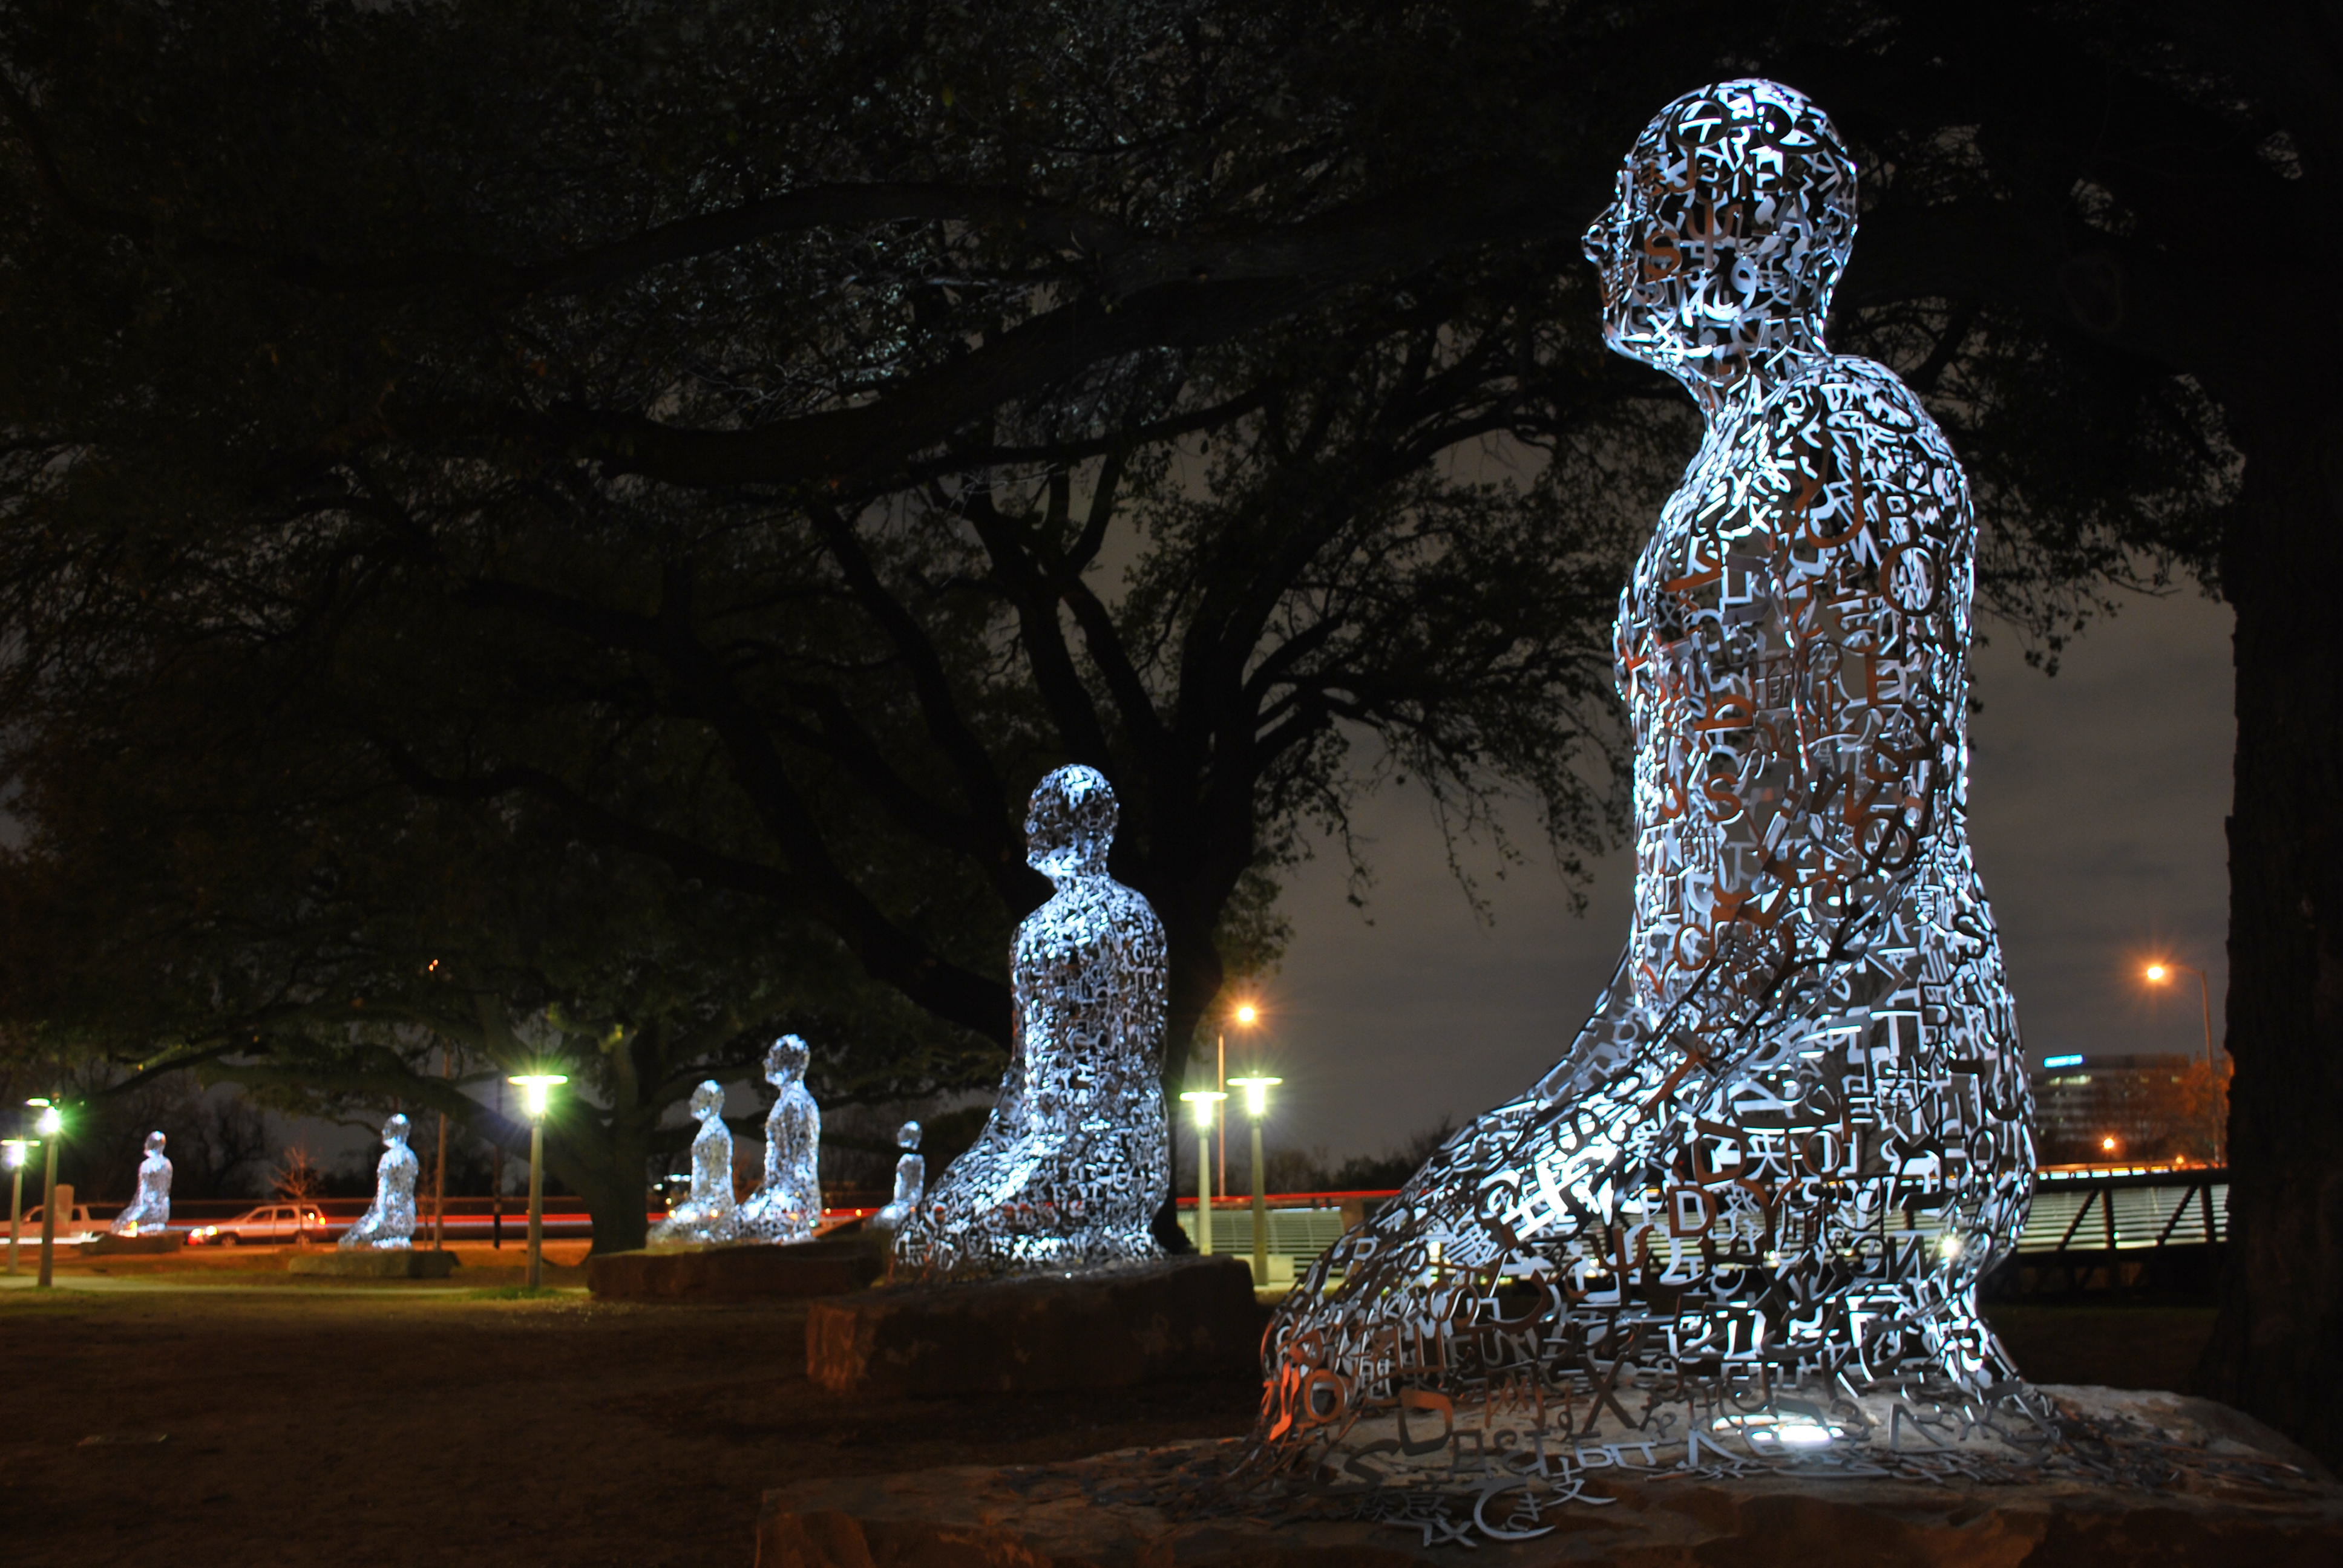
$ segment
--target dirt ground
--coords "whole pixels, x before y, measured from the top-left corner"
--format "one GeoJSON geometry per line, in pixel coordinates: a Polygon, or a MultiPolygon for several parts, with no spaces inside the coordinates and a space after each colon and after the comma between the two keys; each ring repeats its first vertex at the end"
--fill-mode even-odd
{"type": "MultiPolygon", "coordinates": [[[[53,1292],[0,1292],[0,1560],[24,1564],[405,1564],[717,1565],[747,1568],[761,1491],[793,1477],[971,1463],[1030,1462],[1245,1430],[1255,1404],[1251,1384],[1224,1382],[1092,1395],[887,1402],[836,1399],[804,1379],[802,1306],[598,1304],[573,1287],[551,1298],[513,1299],[518,1260],[471,1256],[453,1284],[356,1285],[287,1279],[264,1252],[166,1270],[126,1259],[101,1276],[75,1268],[53,1292]]],[[[2193,1362],[2211,1316],[2197,1310],[2016,1308],[1997,1314],[2029,1374],[2041,1381],[2171,1387],[2193,1362]]]]}

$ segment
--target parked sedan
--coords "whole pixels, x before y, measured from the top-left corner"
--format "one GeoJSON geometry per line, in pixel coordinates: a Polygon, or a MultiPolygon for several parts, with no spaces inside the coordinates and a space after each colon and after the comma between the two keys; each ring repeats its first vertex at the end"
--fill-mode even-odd
{"type": "Polygon", "coordinates": [[[193,1227],[187,1234],[187,1245],[286,1244],[305,1241],[325,1241],[328,1234],[327,1223],[319,1208],[306,1204],[277,1204],[259,1206],[235,1219],[193,1227]]]}

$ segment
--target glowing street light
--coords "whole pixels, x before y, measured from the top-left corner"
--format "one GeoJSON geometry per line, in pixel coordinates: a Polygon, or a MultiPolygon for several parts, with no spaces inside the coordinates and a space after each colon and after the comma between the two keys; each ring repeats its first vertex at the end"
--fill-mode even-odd
{"type": "Polygon", "coordinates": [[[2104,1137],[2101,1141],[2101,1147],[2103,1151],[2111,1154],[2118,1149],[2118,1141],[2113,1135],[2104,1137]]]}
{"type": "Polygon", "coordinates": [[[21,1138],[0,1141],[0,1163],[4,1163],[11,1177],[12,1197],[6,1274],[13,1276],[19,1272],[18,1254],[22,1212],[23,1171],[27,1156],[28,1140],[21,1138]]]}
{"type": "Polygon", "coordinates": [[[2214,1101],[2214,1146],[2216,1165],[2225,1165],[2225,1118],[2221,1115],[2217,1090],[2219,1081],[2210,1022],[2209,985],[2204,970],[2194,966],[2163,960],[2153,960],[2143,966],[2142,976],[2150,985],[2160,986],[2172,982],[2177,970],[2192,974],[2198,980],[2205,1053],[2214,1101]]]}
{"type": "Polygon", "coordinates": [[[543,1122],[548,1111],[550,1088],[568,1082],[566,1075],[539,1073],[511,1076],[508,1081],[523,1088],[526,1111],[531,1121],[527,1286],[534,1291],[541,1282],[542,1171],[543,1122]]]}
{"type": "Polygon", "coordinates": [[[1198,1201],[1197,1248],[1200,1254],[1210,1255],[1213,1250],[1211,1204],[1212,1193],[1212,1134],[1219,1104],[1227,1099],[1226,1093],[1217,1091],[1190,1091],[1182,1092],[1182,1101],[1191,1103],[1198,1137],[1198,1201]]]}
{"type": "MultiPolygon", "coordinates": [[[[1252,1000],[1240,1000],[1230,1010],[1228,1018],[1241,1029],[1251,1030],[1259,1022],[1261,1015],[1259,1006],[1252,1000]]],[[[1218,1178],[1222,1192],[1227,1190],[1226,1154],[1226,1130],[1224,1114],[1216,1113],[1219,1135],[1218,1151],[1218,1178]]],[[[1217,1087],[1224,1092],[1230,1083],[1226,1071],[1225,1025],[1217,1034],[1217,1087]]]]}
{"type": "Polygon", "coordinates": [[[49,1098],[36,1097],[26,1101],[26,1104],[40,1111],[35,1128],[45,1144],[45,1171],[42,1231],[36,1288],[52,1289],[55,1218],[55,1191],[58,1145],[64,1130],[61,1109],[49,1098]]]}
{"type": "Polygon", "coordinates": [[[1253,1282],[1257,1287],[1268,1284],[1267,1245],[1268,1241],[1262,1125],[1267,1111],[1268,1089],[1283,1082],[1281,1077],[1252,1075],[1228,1080],[1231,1084],[1243,1089],[1252,1137],[1252,1220],[1253,1282]]]}

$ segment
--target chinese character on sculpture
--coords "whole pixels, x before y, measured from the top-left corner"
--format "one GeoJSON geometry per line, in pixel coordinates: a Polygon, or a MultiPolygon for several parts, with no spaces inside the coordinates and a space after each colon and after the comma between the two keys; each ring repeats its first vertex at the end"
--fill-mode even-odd
{"type": "Polygon", "coordinates": [[[168,1224],[173,1166],[163,1151],[167,1139],[161,1131],[150,1131],[144,1142],[145,1156],[136,1172],[137,1188],[135,1199],[116,1219],[111,1228],[114,1234],[131,1237],[164,1230],[168,1224]]]}
{"type": "Polygon", "coordinates": [[[779,1093],[767,1119],[764,1171],[761,1186],[739,1208],[738,1229],[742,1239],[788,1243],[812,1239],[822,1217],[822,1203],[819,1174],[820,1111],[803,1080],[809,1062],[809,1050],[801,1037],[792,1034],[778,1040],[766,1059],[765,1074],[779,1093]]]}
{"type": "Polygon", "coordinates": [[[1888,1385],[1974,1405],[2015,1376],[1974,1305],[1978,1277],[2013,1245],[2031,1198],[2031,1114],[2012,1000],[1965,830],[1966,668],[1976,527],[1962,468],[1917,397],[1880,365],[1827,352],[1821,328],[1855,232],[1855,166],[1827,117],[1795,90],[1749,79],[1696,91],[1665,108],[1637,141],[1584,247],[1600,272],[1607,342],[1682,382],[1705,414],[1705,437],[1620,597],[1615,674],[1634,733],[1634,921],[1614,979],[1564,1057],[1529,1092],[1457,1132],[1390,1203],[1327,1253],[1272,1325],[1255,1473],[1311,1473],[1393,1432],[1411,1454],[1467,1430],[1487,1462],[1614,1422],[1641,1439],[1760,1430],[1823,1447],[1865,1425],[1857,1393],[1888,1385]]]}
{"type": "Polygon", "coordinates": [[[725,1091],[715,1081],[705,1081],[694,1091],[689,1106],[700,1125],[691,1146],[692,1166],[689,1195],[649,1233],[649,1244],[673,1246],[720,1243],[736,1239],[737,1211],[732,1172],[733,1141],[722,1117],[725,1091]]]}
{"type": "Polygon", "coordinates": [[[906,1151],[898,1158],[891,1200],[870,1218],[870,1228],[876,1232],[890,1233],[900,1231],[921,1202],[925,1185],[925,1159],[918,1151],[923,1130],[917,1121],[906,1121],[899,1129],[897,1145],[906,1151]]]}
{"type": "Polygon", "coordinates": [[[341,1249],[409,1250],[417,1222],[415,1192],[420,1161],[407,1145],[410,1124],[405,1114],[394,1114],[386,1122],[380,1134],[387,1150],[377,1163],[377,1189],[371,1206],[337,1242],[341,1249]]]}
{"type": "Polygon", "coordinates": [[[1106,873],[1119,808],[1104,777],[1077,765],[1052,771],[1034,789],[1025,826],[1029,862],[1054,884],[1053,896],[1021,923],[1012,947],[1012,1046],[999,1099],[979,1140],[944,1171],[897,1236],[895,1278],[942,1280],[1025,1271],[1070,1271],[1159,1258],[1150,1223],[1170,1191],[1170,1144],[1159,1073],[1166,1001],[1167,940],[1147,900],[1106,873]]]}

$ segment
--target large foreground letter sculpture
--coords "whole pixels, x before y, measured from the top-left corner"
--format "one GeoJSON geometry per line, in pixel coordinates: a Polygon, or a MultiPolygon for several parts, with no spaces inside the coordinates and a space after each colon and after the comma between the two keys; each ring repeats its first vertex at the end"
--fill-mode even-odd
{"type": "Polygon", "coordinates": [[[689,1108],[701,1124],[691,1146],[692,1171],[689,1196],[649,1232],[648,1242],[656,1245],[712,1244],[733,1241],[737,1233],[737,1211],[732,1175],[733,1141],[722,1119],[724,1091],[715,1081],[705,1081],[694,1091],[689,1108]]]}
{"type": "Polygon", "coordinates": [[[368,1210],[342,1237],[337,1245],[343,1249],[409,1250],[417,1222],[415,1191],[420,1163],[407,1145],[410,1123],[404,1114],[394,1114],[385,1123],[381,1136],[387,1151],[377,1164],[377,1191],[368,1210]]]}
{"type": "Polygon", "coordinates": [[[1974,1307],[1976,1280],[2013,1243],[2031,1197],[2030,1100],[1995,931],[1965,838],[1965,710],[1975,525],[1963,471],[1917,398],[1882,366],[1826,352],[1820,328],[1855,229],[1855,168],[1828,120],[1798,93],[1759,80],[1697,91],[1666,108],[1638,140],[1585,246],[1601,271],[1608,342],[1681,380],[1706,413],[1706,437],[1621,596],[1616,674],[1634,733],[1635,906],[1617,975],[1566,1055],[1532,1091],[1459,1131],[1385,1208],[1326,1254],[1273,1325],[1256,1467],[1313,1467],[1362,1421],[1393,1416],[1406,1453],[1470,1427],[1491,1456],[1584,1432],[1606,1412],[1638,1436],[1683,1439],[1804,1388],[1810,1411],[1888,1381],[1971,1402],[2013,1373],[1974,1307]]]}
{"type": "Polygon", "coordinates": [[[1165,1013],[1167,947],[1161,925],[1143,897],[1106,874],[1118,807],[1106,779],[1093,769],[1077,766],[1054,770],[1034,790],[1028,814],[1029,862],[1054,883],[1054,896],[1021,923],[1012,950],[1013,1031],[1011,1059],[994,1109],[980,1139],[944,1171],[896,1241],[897,1278],[945,1279],[1019,1271],[1093,1268],[1161,1256],[1149,1227],[1170,1189],[1170,1144],[1160,1081],[1160,1056],[1165,1013]]]}
{"type": "Polygon", "coordinates": [[[767,1121],[764,1172],[760,1187],[738,1211],[738,1228],[742,1238],[785,1243],[806,1241],[815,1236],[823,1212],[819,1174],[820,1124],[819,1107],[803,1081],[809,1061],[809,1050],[803,1039],[793,1034],[781,1037],[769,1051],[764,1076],[779,1091],[767,1121]]]}
{"type": "Polygon", "coordinates": [[[144,1142],[145,1156],[137,1172],[137,1191],[134,1201],[116,1219],[111,1228],[115,1235],[132,1236],[166,1230],[169,1216],[173,1166],[163,1151],[167,1139],[161,1131],[151,1131],[144,1142]]]}

